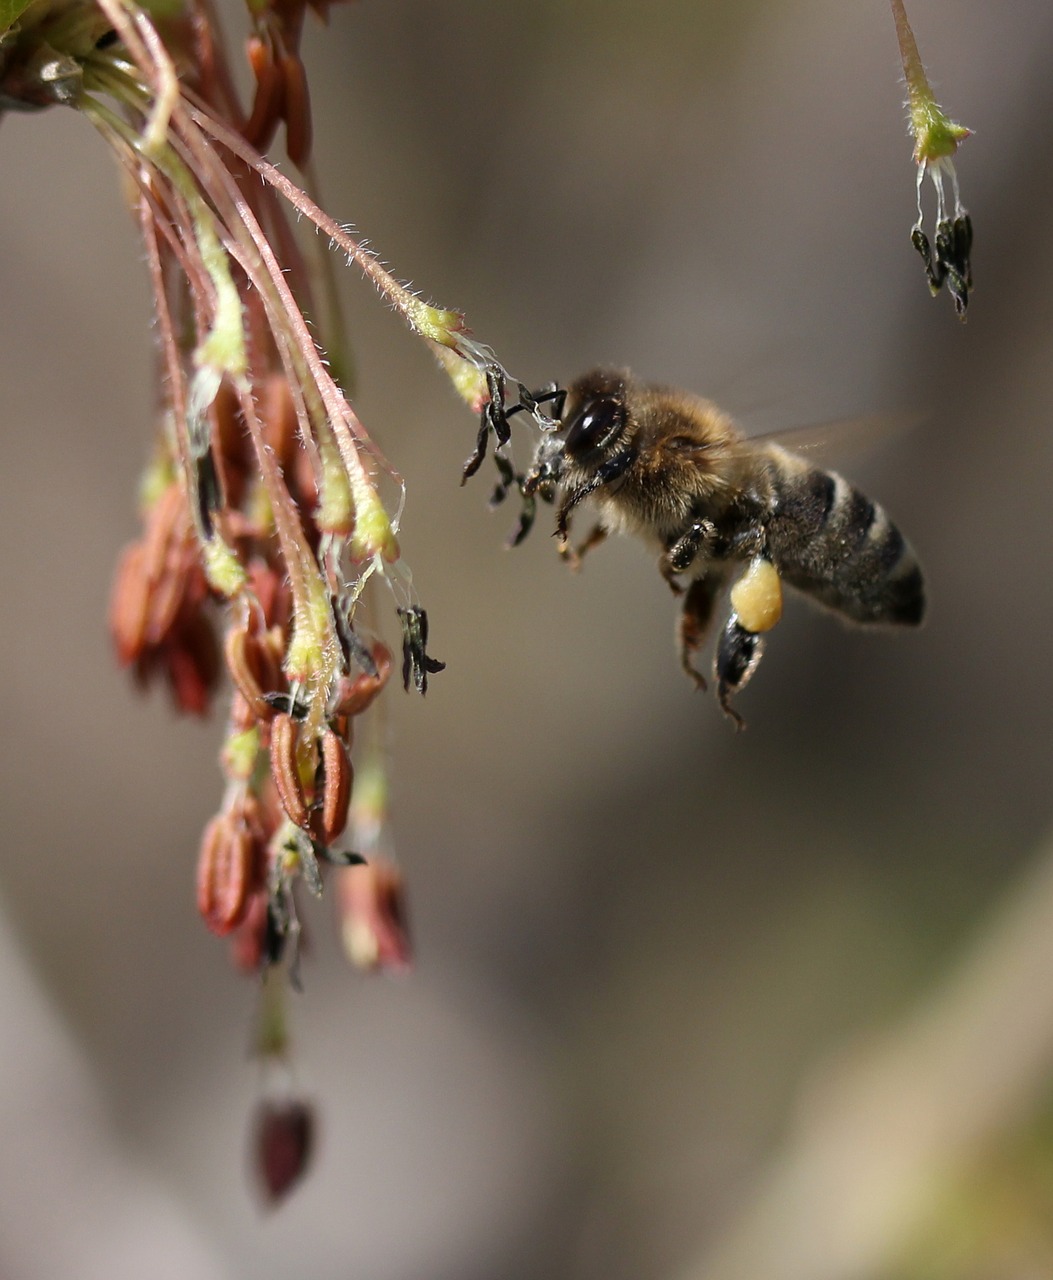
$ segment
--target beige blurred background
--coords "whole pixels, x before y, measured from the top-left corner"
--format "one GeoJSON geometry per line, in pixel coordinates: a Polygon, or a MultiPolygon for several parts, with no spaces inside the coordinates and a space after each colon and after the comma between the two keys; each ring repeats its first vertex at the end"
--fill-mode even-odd
{"type": "Polygon", "coordinates": [[[153,435],[146,277],[109,157],[85,121],[60,110],[0,122],[0,364],[6,449],[0,513],[4,693],[0,1100],[0,1273],[7,1277],[301,1277],[305,1280],[627,1280],[643,1277],[754,1280],[1036,1280],[1053,1275],[1053,895],[1042,841],[1053,819],[1053,632],[1051,155],[1053,11],[1046,0],[913,0],[909,13],[943,105],[977,131],[959,156],[963,196],[975,220],[975,299],[964,327],[945,296],[931,301],[909,239],[915,192],[892,21],[884,0],[685,3],[360,0],[307,39],[325,202],[431,298],[460,308],[516,375],[535,385],[608,361],[712,395],[758,430],[886,410],[919,412],[922,426],[838,462],[903,524],[927,568],[931,616],[920,635],[892,637],[849,631],[795,599],[741,705],[751,727],[738,736],[678,672],[671,639],[676,606],[641,547],[608,544],[575,579],[557,562],[546,523],[514,554],[501,548],[514,512],[487,513],[490,472],[458,488],[476,428],[424,351],[351,270],[342,277],[358,365],[360,415],[409,480],[403,547],[431,620],[433,651],[449,664],[422,702],[396,692],[396,846],[409,882],[419,965],[408,981],[363,979],[341,959],[323,902],[308,911],[314,946],[293,1012],[299,1084],[319,1105],[323,1133],[312,1176],[277,1215],[262,1216],[245,1186],[245,1127],[260,1081],[247,1050],[255,995],[195,917],[192,882],[199,830],[217,804],[220,724],[176,722],[160,693],[143,700],[113,665],[104,623],[112,564],[135,526],[134,487],[153,435]]]}

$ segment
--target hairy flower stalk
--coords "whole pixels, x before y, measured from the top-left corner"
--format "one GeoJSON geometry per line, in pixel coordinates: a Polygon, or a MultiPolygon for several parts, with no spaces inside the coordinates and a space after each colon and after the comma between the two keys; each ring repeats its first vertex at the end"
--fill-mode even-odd
{"type": "Polygon", "coordinates": [[[959,145],[972,131],[950,119],[936,101],[927,77],[902,0],[891,0],[907,91],[911,134],[915,138],[914,159],[917,165],[917,220],[911,231],[911,242],[922,257],[931,293],[934,297],[946,282],[959,317],[965,321],[972,280],[970,257],[972,242],[972,222],[962,204],[953,158],[959,145]],[[927,173],[933,185],[937,198],[935,250],[923,229],[922,188],[927,173]],[[944,175],[950,180],[954,212],[949,211],[944,186],[944,175]]]}
{"type": "MultiPolygon", "coordinates": [[[[254,102],[243,111],[209,0],[189,0],[163,17],[127,0],[0,0],[0,108],[26,110],[60,103],[82,112],[110,148],[127,182],[152,287],[157,347],[158,441],[141,489],[142,535],[121,557],[111,605],[111,626],[119,658],[143,684],[164,678],[179,710],[207,713],[224,666],[234,687],[221,762],[225,783],[222,804],[202,836],[197,875],[197,903],[208,928],[232,939],[234,961],[246,971],[268,973],[266,1057],[286,1053],[282,988],[297,979],[297,883],[320,895],[326,864],[346,877],[338,895],[345,943],[353,960],[367,968],[406,968],[410,957],[400,877],[385,854],[386,777],[381,732],[370,730],[363,791],[347,831],[355,797],[355,726],[385,689],[395,661],[380,636],[375,585],[389,589],[401,629],[403,684],[425,693],[428,675],[443,668],[428,652],[428,620],[402,563],[398,534],[405,497],[403,481],[361,425],[314,333],[339,329],[330,277],[321,277],[325,308],[286,215],[290,206],[358,267],[437,356],[460,394],[483,418],[474,466],[480,463],[491,431],[506,444],[505,390],[543,426],[550,425],[531,397],[467,331],[462,314],[422,302],[306,192],[259,154],[284,122],[287,155],[308,172],[312,119],[299,43],[307,3],[326,19],[330,0],[267,0],[251,3],[247,58],[255,80],[254,102]]],[[[260,1141],[270,1192],[282,1194],[308,1140],[295,1104],[293,1124],[267,1119],[260,1141]]]]}

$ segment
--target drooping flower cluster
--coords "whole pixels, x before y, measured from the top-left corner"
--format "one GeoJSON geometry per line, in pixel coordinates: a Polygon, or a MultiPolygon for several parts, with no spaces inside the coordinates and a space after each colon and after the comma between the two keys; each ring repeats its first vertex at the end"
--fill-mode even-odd
{"type": "MultiPolygon", "coordinates": [[[[198,901],[205,920],[216,933],[235,933],[241,963],[275,961],[296,924],[291,886],[298,878],[320,891],[319,862],[360,863],[363,851],[342,843],[353,791],[354,724],[384,688],[393,664],[369,588],[378,581],[390,588],[402,627],[404,683],[425,691],[428,674],[442,668],[427,651],[427,618],[409,584],[396,537],[404,494],[401,479],[366,433],[334,376],[342,353],[324,354],[311,333],[340,333],[339,317],[316,300],[303,253],[285,218],[287,200],[355,260],[416,331],[446,356],[446,365],[468,399],[478,400],[496,363],[467,336],[461,315],[424,304],[258,152],[284,122],[287,154],[303,169],[310,157],[310,107],[298,43],[308,0],[282,0],[251,8],[246,54],[257,84],[251,109],[242,111],[233,88],[233,75],[206,0],[196,0],[162,22],[129,0],[18,0],[0,49],[0,93],[4,105],[29,108],[61,103],[80,110],[106,140],[129,181],[153,289],[159,372],[158,446],[142,487],[143,536],[122,557],[110,615],[118,654],[142,683],[165,679],[180,710],[206,713],[224,666],[235,688],[222,758],[226,787],[221,811],[206,829],[199,865],[198,901]]],[[[373,787],[372,809],[383,808],[382,788],[373,787]]],[[[314,0],[313,7],[325,18],[329,0],[314,0]]]]}
{"type": "MultiPolygon", "coordinates": [[[[206,714],[225,670],[234,689],[221,761],[225,784],[221,807],[204,831],[197,875],[198,908],[211,930],[231,937],[236,964],[296,981],[297,883],[321,894],[327,864],[345,878],[337,895],[348,953],[362,967],[404,969],[410,958],[400,875],[387,856],[385,759],[374,706],[395,664],[376,596],[385,587],[401,629],[403,684],[422,693],[441,664],[428,651],[428,621],[401,560],[398,531],[405,493],[401,478],[365,431],[337,380],[343,357],[326,252],[309,265],[285,215],[290,205],[355,263],[439,358],[460,393],[479,411],[506,375],[488,350],[471,341],[460,314],[428,305],[402,285],[307,193],[311,139],[310,104],[298,43],[308,2],[325,19],[330,0],[279,0],[250,4],[246,55],[255,80],[254,101],[245,112],[208,0],[190,0],[155,16],[132,0],[1,0],[0,5],[0,109],[34,109],[61,103],[80,111],[106,141],[127,180],[152,285],[157,349],[158,441],[141,489],[142,535],[122,556],[110,610],[118,657],[142,684],[165,681],[179,710],[206,714]],[[259,154],[284,123],[287,154],[305,175],[303,187],[293,182],[259,154]]],[[[285,1031],[260,1038],[262,1056],[284,1057],[285,1031]]],[[[272,1145],[275,1126],[262,1126],[264,1149],[272,1145]]]]}

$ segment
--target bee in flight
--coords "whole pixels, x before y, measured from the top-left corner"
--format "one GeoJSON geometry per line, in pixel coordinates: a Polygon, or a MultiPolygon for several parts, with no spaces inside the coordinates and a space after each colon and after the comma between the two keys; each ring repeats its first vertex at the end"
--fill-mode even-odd
{"type": "Polygon", "coordinates": [[[761,659],[765,635],[781,618],[783,581],[854,623],[916,626],[922,621],[925,605],[922,572],[912,549],[885,511],[836,473],[820,470],[770,437],[746,438],[715,404],[686,392],[638,383],[627,371],[599,369],[584,375],[565,390],[554,389],[529,397],[525,408],[551,401],[559,427],[542,438],[531,472],[516,479],[532,513],[535,494],[557,502],[556,528],[561,554],[575,566],[612,531],[638,535],[657,549],[659,570],[682,604],[677,631],[681,667],[700,689],[707,685],[694,660],[708,633],[718,601],[730,583],[730,611],[717,643],[714,665],[717,697],[723,710],[740,728],[744,722],[729,701],[747,684],[761,659]],[[587,499],[597,511],[598,520],[578,547],[570,547],[571,514],[587,499]]]}

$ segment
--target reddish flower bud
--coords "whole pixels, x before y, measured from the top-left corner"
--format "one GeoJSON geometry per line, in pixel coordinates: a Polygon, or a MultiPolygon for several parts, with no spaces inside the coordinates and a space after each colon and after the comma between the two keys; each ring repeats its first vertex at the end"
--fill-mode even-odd
{"type": "Polygon", "coordinates": [[[295,405],[287,380],[283,374],[274,373],[267,376],[264,382],[261,396],[260,417],[263,425],[265,441],[272,450],[283,470],[287,470],[298,453],[299,427],[295,405]]]}
{"type": "Polygon", "coordinates": [[[267,951],[268,919],[268,894],[263,888],[250,895],[243,918],[231,936],[231,956],[236,968],[247,974],[259,973],[267,951]]]}
{"type": "Polygon", "coordinates": [[[134,543],[125,548],[119,562],[110,603],[110,627],[120,664],[126,665],[136,660],[142,651],[145,641],[149,602],[149,581],[145,571],[145,555],[141,543],[134,543]]]}
{"type": "Polygon", "coordinates": [[[300,167],[310,158],[313,134],[310,103],[306,76],[303,64],[298,54],[288,54],[281,59],[281,70],[284,81],[284,98],[283,111],[286,121],[286,151],[291,161],[300,167]]]}
{"type": "Polygon", "coordinates": [[[257,1107],[254,1125],[252,1160],[263,1196],[268,1206],[273,1207],[287,1195],[305,1174],[311,1156],[314,1143],[314,1116],[312,1108],[302,1100],[290,1098],[283,1100],[264,1100],[257,1107]]]}
{"type": "Polygon", "coordinates": [[[326,845],[330,844],[342,833],[346,826],[354,776],[352,764],[346,746],[337,733],[327,728],[321,740],[321,756],[324,775],[321,817],[323,841],[326,845]]]}
{"type": "Polygon", "coordinates": [[[296,749],[299,732],[299,728],[293,717],[287,713],[276,715],[271,725],[270,750],[271,774],[284,811],[296,826],[307,829],[309,822],[309,814],[298,766],[296,749]]]}
{"type": "Polygon", "coordinates": [[[250,587],[261,607],[267,627],[282,626],[286,624],[290,616],[290,597],[288,583],[265,561],[256,556],[249,564],[247,570],[250,587]]]}
{"type": "Polygon", "coordinates": [[[257,719],[266,720],[271,718],[273,711],[262,694],[276,690],[280,682],[278,664],[274,661],[270,645],[247,627],[242,627],[227,633],[224,649],[227,665],[236,688],[249,706],[257,719]]]}
{"type": "Polygon", "coordinates": [[[220,936],[229,933],[244,917],[253,880],[256,846],[248,825],[228,812],[212,819],[206,827],[200,850],[197,874],[197,901],[198,909],[208,927],[220,936]]]}
{"type": "Polygon", "coordinates": [[[189,714],[204,715],[209,711],[212,693],[217,683],[220,667],[218,643],[212,624],[203,613],[195,612],[187,618],[179,633],[172,636],[158,649],[157,660],[165,671],[174,701],[178,709],[189,714]]]}
{"type": "Polygon", "coordinates": [[[378,673],[374,676],[365,671],[352,680],[346,677],[341,680],[337,686],[333,708],[334,714],[351,717],[357,716],[366,710],[386,685],[392,671],[392,654],[386,646],[378,642],[372,650],[372,657],[378,673]]]}
{"type": "Polygon", "coordinates": [[[258,150],[266,151],[272,140],[282,114],[283,80],[275,63],[271,45],[254,34],[246,41],[246,52],[256,83],[256,87],[250,116],[241,131],[247,142],[258,150]]]}
{"type": "Polygon", "coordinates": [[[412,954],[407,924],[403,877],[394,865],[383,859],[341,870],[338,886],[344,948],[349,958],[357,967],[369,970],[385,969],[404,972],[411,966],[412,954]]]}

